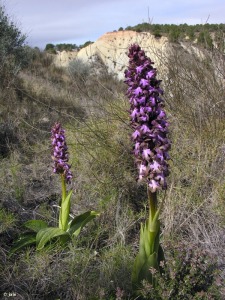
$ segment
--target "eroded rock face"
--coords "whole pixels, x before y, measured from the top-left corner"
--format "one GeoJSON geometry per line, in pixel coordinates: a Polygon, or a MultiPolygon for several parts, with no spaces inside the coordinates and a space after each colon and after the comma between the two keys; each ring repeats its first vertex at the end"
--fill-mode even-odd
{"type": "Polygon", "coordinates": [[[77,56],[78,52],[76,51],[58,51],[56,56],[55,57],[54,63],[58,66],[65,67],[67,67],[70,61],[74,60],[77,56]]]}
{"type": "Polygon", "coordinates": [[[108,68],[109,72],[114,73],[120,79],[124,79],[124,71],[126,68],[128,63],[128,59],[127,54],[128,48],[131,44],[138,43],[140,46],[156,65],[159,70],[162,63],[162,55],[166,50],[168,46],[168,42],[166,37],[156,38],[149,33],[145,32],[138,33],[134,31],[119,31],[115,32],[109,32],[100,37],[97,41],[90,45],[82,49],[77,53],[66,52],[64,51],[57,56],[55,61],[57,65],[67,66],[72,59],[77,58],[81,59],[85,62],[95,62],[97,58],[102,60],[102,61],[108,68]]]}

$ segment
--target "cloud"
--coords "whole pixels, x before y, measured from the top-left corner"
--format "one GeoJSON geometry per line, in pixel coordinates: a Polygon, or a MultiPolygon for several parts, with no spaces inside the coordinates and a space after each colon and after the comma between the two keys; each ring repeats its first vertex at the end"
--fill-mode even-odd
{"type": "Polygon", "coordinates": [[[224,18],[225,4],[224,0],[182,0],[162,0],[157,2],[157,5],[152,5],[153,2],[148,0],[57,0],[7,0],[5,3],[9,15],[14,15],[15,20],[20,24],[23,30],[29,36],[28,40],[31,45],[43,47],[48,43],[58,43],[68,41],[72,41],[78,45],[88,40],[95,40],[106,32],[115,30],[122,26],[125,27],[148,21],[148,17],[153,20],[153,23],[170,23],[178,24],[183,23],[194,24],[205,23],[209,15],[209,23],[224,23],[224,18]]]}

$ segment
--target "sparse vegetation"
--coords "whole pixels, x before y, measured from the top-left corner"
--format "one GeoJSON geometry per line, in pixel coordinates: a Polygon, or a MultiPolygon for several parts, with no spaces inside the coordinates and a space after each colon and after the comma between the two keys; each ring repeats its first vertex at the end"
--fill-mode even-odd
{"type": "Polygon", "coordinates": [[[58,50],[59,51],[76,51],[81,49],[93,43],[94,42],[88,41],[83,44],[79,45],[79,46],[75,44],[70,44],[66,43],[58,44],[55,45],[50,43],[46,44],[45,49],[45,51],[52,54],[56,54],[58,50]]]}
{"type": "Polygon", "coordinates": [[[28,56],[26,51],[26,47],[24,45],[26,37],[22,33],[15,25],[10,19],[11,18],[7,15],[3,6],[0,6],[0,39],[1,43],[0,44],[0,88],[8,87],[15,76],[19,71],[23,67],[27,64],[28,60],[28,56]]]}
{"type": "MultiPolygon", "coordinates": [[[[2,76],[7,75],[8,81],[1,87],[0,100],[0,186],[0,295],[4,299],[4,292],[15,292],[17,299],[55,299],[104,300],[135,299],[131,287],[131,275],[133,262],[138,250],[140,222],[144,222],[146,215],[146,187],[136,183],[137,172],[131,152],[129,119],[128,112],[129,106],[124,83],[111,76],[101,62],[96,62],[87,76],[83,76],[83,69],[71,73],[54,65],[52,56],[45,52],[23,46],[23,38],[19,47],[22,53],[28,53],[31,62],[19,72],[11,72],[10,55],[0,62],[2,76]],[[31,247],[9,257],[9,253],[14,241],[27,230],[21,225],[31,219],[39,219],[57,227],[61,187],[56,177],[52,175],[50,147],[50,129],[55,122],[61,122],[65,127],[74,177],[73,184],[74,195],[71,199],[71,212],[72,216],[94,209],[102,214],[83,229],[79,239],[72,239],[65,248],[45,249],[37,252],[31,247]]],[[[176,43],[171,46],[171,53],[158,53],[166,71],[158,74],[161,80],[171,129],[170,136],[172,144],[168,189],[161,219],[163,238],[162,242],[166,258],[165,273],[157,290],[152,291],[152,287],[145,283],[139,299],[181,300],[186,299],[223,299],[225,278],[224,255],[225,239],[225,125],[224,121],[225,107],[225,63],[222,48],[202,49],[203,57],[197,56],[191,44],[184,49],[176,43]]],[[[26,61],[27,55],[18,57],[16,67],[26,61]]],[[[194,35],[201,31],[201,26],[196,25],[194,35]]],[[[218,34],[217,38],[222,45],[223,39],[218,34]]]]}
{"type": "Polygon", "coordinates": [[[127,30],[133,30],[139,32],[150,32],[157,38],[164,36],[168,37],[169,41],[175,43],[189,39],[191,42],[196,40],[199,45],[203,45],[206,48],[212,49],[213,46],[217,48],[221,47],[221,38],[217,39],[214,38],[214,35],[219,36],[223,36],[222,40],[223,48],[223,52],[225,48],[224,40],[225,30],[225,24],[198,24],[194,25],[182,24],[178,25],[172,24],[156,24],[142,23],[134,26],[129,26],[124,29],[127,30]],[[214,39],[214,44],[212,43],[214,39]]]}

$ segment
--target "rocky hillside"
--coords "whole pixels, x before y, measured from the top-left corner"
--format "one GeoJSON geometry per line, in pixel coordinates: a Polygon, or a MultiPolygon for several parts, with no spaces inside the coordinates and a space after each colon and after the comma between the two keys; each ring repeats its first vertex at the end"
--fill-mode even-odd
{"type": "Polygon", "coordinates": [[[76,58],[82,59],[85,62],[93,62],[98,58],[100,58],[104,64],[108,67],[109,71],[118,75],[119,79],[122,79],[124,75],[124,71],[128,62],[128,58],[126,53],[129,46],[134,43],[138,43],[145,51],[148,56],[157,64],[157,68],[160,68],[161,63],[160,60],[160,53],[165,51],[168,47],[168,41],[166,37],[156,38],[151,34],[147,32],[143,32],[139,33],[134,31],[118,31],[116,32],[109,32],[100,37],[97,41],[90,45],[82,49],[78,52],[68,52],[64,51],[57,54],[55,61],[56,65],[61,66],[67,66],[69,62],[76,58]]]}

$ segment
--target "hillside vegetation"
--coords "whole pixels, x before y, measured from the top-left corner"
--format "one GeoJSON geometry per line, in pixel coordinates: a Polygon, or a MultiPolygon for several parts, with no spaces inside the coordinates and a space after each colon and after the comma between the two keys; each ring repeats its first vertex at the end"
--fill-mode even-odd
{"type": "MultiPolygon", "coordinates": [[[[7,299],[8,293],[14,293],[14,299],[75,299],[79,300],[148,299],[176,300],[191,299],[222,299],[225,292],[224,280],[225,276],[225,213],[225,66],[224,54],[218,49],[205,50],[203,59],[171,42],[171,52],[157,54],[168,70],[167,74],[156,75],[161,79],[170,127],[170,137],[172,144],[168,190],[160,194],[160,199],[166,198],[161,219],[162,225],[162,242],[167,261],[165,275],[160,280],[160,285],[156,291],[146,283],[138,298],[132,297],[131,282],[131,270],[138,248],[140,223],[144,221],[147,213],[146,187],[136,183],[137,172],[132,153],[131,130],[129,123],[129,102],[126,96],[126,84],[112,77],[100,60],[91,66],[85,64],[68,68],[55,67],[51,56],[44,52],[24,46],[23,34],[6,18],[4,25],[13,35],[0,34],[0,40],[4,47],[5,59],[0,61],[0,74],[2,79],[0,85],[0,216],[0,294],[2,299],[7,299]],[[52,171],[50,131],[55,122],[60,122],[66,130],[72,172],[74,176],[72,185],[73,193],[71,212],[73,216],[89,210],[100,211],[100,216],[83,228],[82,233],[65,246],[36,251],[34,247],[28,247],[10,256],[10,250],[15,240],[27,231],[23,225],[26,220],[40,219],[55,227],[58,218],[61,190],[59,179],[52,171]]],[[[5,17],[3,9],[0,18],[5,17]]]]}
{"type": "MultiPolygon", "coordinates": [[[[170,42],[177,43],[183,41],[188,40],[206,48],[211,49],[214,47],[219,48],[222,52],[224,49],[224,44],[225,24],[198,24],[194,25],[182,24],[178,25],[174,24],[158,24],[143,23],[133,26],[127,26],[126,28],[120,27],[117,31],[128,31],[145,32],[149,32],[157,38],[161,38],[162,36],[167,37],[170,42]]],[[[66,51],[79,50],[93,43],[94,42],[88,41],[83,44],[79,46],[75,44],[47,44],[44,50],[55,55],[56,51],[66,51]]],[[[113,31],[116,32],[116,30],[113,31]]]]}
{"type": "MultiPolygon", "coordinates": [[[[139,32],[151,32],[155,37],[159,38],[162,36],[167,36],[170,42],[178,42],[187,39],[191,41],[196,41],[200,45],[204,45],[205,47],[210,49],[214,46],[221,48],[222,46],[224,49],[224,42],[225,24],[207,24],[209,23],[192,25],[184,24],[177,25],[175,24],[156,24],[142,23],[134,26],[129,26],[124,29],[127,30],[133,30],[139,32]]],[[[119,30],[123,30],[122,26],[119,30]]]]}

